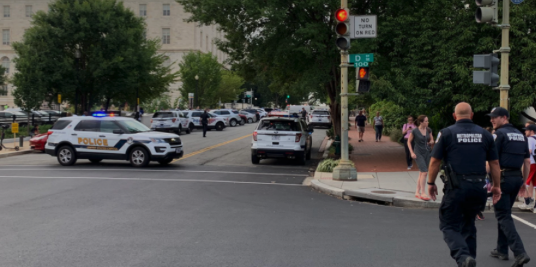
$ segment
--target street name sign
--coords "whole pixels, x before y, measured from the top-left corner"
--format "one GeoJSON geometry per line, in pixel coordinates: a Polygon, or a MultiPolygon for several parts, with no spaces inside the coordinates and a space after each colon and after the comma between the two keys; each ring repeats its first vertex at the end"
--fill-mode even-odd
{"type": "Polygon", "coordinates": [[[510,1],[514,4],[520,4],[525,0],[512,0],[510,1]]]}
{"type": "Polygon", "coordinates": [[[353,16],[353,23],[351,20],[352,26],[353,24],[351,35],[351,39],[368,38],[377,38],[377,15],[363,15],[361,16],[353,16]]]}
{"type": "Polygon", "coordinates": [[[368,53],[366,54],[350,54],[349,57],[349,63],[354,63],[354,67],[368,67],[370,62],[374,62],[374,57],[372,53],[368,53]]]}

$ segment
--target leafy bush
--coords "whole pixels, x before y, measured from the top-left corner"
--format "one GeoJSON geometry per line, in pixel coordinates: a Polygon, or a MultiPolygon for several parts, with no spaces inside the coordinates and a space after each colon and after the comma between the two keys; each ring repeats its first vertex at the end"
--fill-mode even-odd
{"type": "MultiPolygon", "coordinates": [[[[316,171],[319,172],[327,172],[332,173],[334,168],[339,164],[340,160],[328,159],[326,159],[319,163],[319,164],[316,171]]],[[[354,166],[353,162],[352,165],[353,166],[354,166]]]]}
{"type": "Polygon", "coordinates": [[[402,130],[398,128],[394,128],[390,130],[390,137],[391,141],[396,142],[398,142],[403,135],[402,132],[402,130]]]}
{"type": "Polygon", "coordinates": [[[403,124],[407,121],[407,116],[404,112],[403,108],[397,105],[391,101],[382,100],[382,101],[376,103],[371,106],[368,112],[371,121],[375,115],[377,111],[379,111],[384,120],[384,127],[383,132],[385,135],[389,135],[393,129],[401,129],[403,124]]]}

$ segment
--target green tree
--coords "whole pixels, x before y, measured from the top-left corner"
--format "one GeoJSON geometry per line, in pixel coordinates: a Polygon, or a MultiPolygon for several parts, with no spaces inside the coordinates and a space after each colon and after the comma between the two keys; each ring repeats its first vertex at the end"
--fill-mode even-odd
{"type": "Polygon", "coordinates": [[[2,94],[6,94],[7,92],[5,88],[4,90],[4,87],[7,83],[7,75],[5,75],[5,67],[4,69],[2,65],[0,65],[0,95],[2,94]]]}
{"type": "Polygon", "coordinates": [[[168,91],[168,86],[176,79],[177,73],[171,73],[170,66],[164,66],[165,56],[158,53],[159,39],[147,40],[142,36],[146,26],[144,21],[116,0],[57,0],[49,4],[50,12],[39,11],[33,16],[32,25],[26,32],[22,41],[12,44],[18,56],[14,61],[19,71],[14,75],[13,83],[20,101],[27,102],[35,96],[53,103],[58,93],[62,94],[62,98],[72,104],[78,102],[81,111],[87,110],[96,103],[104,104],[106,108],[112,103],[135,103],[137,88],[141,99],[152,99],[168,91]],[[81,55],[76,60],[76,54],[81,55]]]}
{"type": "Polygon", "coordinates": [[[242,77],[231,71],[226,70],[222,69],[221,74],[222,79],[215,95],[217,99],[213,100],[217,102],[221,100],[222,103],[233,102],[231,101],[237,100],[239,95],[244,91],[241,87],[244,83],[244,79],[242,77]]]}
{"type": "Polygon", "coordinates": [[[189,13],[193,14],[189,21],[196,21],[207,25],[216,23],[225,34],[225,39],[215,41],[219,48],[229,55],[229,63],[248,81],[253,81],[255,77],[265,77],[269,82],[270,90],[279,97],[288,94],[294,97],[297,101],[301,101],[312,93],[323,97],[327,95],[330,99],[332,113],[338,116],[332,116],[335,129],[340,132],[340,108],[339,97],[340,71],[338,66],[340,57],[335,45],[334,22],[333,13],[341,2],[334,0],[325,1],[315,0],[291,1],[266,1],[244,0],[240,1],[196,0],[177,0],[189,13]]]}
{"type": "Polygon", "coordinates": [[[197,104],[200,108],[214,106],[217,104],[219,97],[219,90],[222,79],[222,67],[215,56],[210,53],[206,54],[198,52],[191,52],[184,55],[183,60],[179,64],[180,69],[178,73],[179,77],[182,82],[182,87],[178,90],[181,92],[181,96],[188,96],[188,93],[194,93],[197,104]],[[197,75],[198,80],[194,79],[197,75]]]}

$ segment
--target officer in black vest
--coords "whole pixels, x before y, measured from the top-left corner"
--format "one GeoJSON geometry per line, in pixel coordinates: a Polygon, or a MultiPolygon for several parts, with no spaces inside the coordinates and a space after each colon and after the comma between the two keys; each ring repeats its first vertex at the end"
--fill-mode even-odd
{"type": "Polygon", "coordinates": [[[497,107],[492,110],[490,114],[492,124],[495,130],[496,137],[495,142],[498,152],[501,171],[501,177],[500,186],[503,194],[499,202],[494,205],[495,215],[498,222],[498,239],[496,249],[491,251],[491,256],[504,260],[508,260],[508,247],[513,251],[515,258],[514,267],[519,267],[531,261],[525,250],[521,239],[516,230],[513,219],[511,215],[511,210],[516,200],[517,194],[525,189],[524,183],[529,175],[530,169],[530,153],[525,135],[515,128],[509,122],[509,113],[505,108],[497,107]],[[520,170],[523,166],[523,172],[520,170]]]}
{"type": "Polygon", "coordinates": [[[442,200],[439,213],[440,227],[452,256],[461,267],[476,267],[476,232],[475,221],[476,215],[485,205],[487,197],[486,189],[484,189],[486,173],[486,161],[489,162],[494,185],[492,189],[494,204],[501,198],[501,192],[498,184],[500,180],[500,172],[497,152],[492,135],[487,131],[476,125],[472,121],[473,113],[471,107],[468,103],[461,103],[456,106],[454,116],[456,124],[441,130],[438,142],[433,150],[429,169],[428,188],[429,194],[434,201],[438,193],[435,181],[439,171],[442,159],[446,175],[444,181],[444,196],[442,200]]]}

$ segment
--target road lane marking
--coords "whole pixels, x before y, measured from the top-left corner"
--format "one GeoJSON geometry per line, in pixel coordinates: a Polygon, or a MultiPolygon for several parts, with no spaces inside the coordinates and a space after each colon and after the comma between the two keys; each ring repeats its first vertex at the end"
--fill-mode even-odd
{"type": "Polygon", "coordinates": [[[536,229],[536,225],[533,224],[515,215],[512,215],[512,217],[520,222],[525,224],[534,229],[536,229]]]}
{"type": "Polygon", "coordinates": [[[0,178],[4,178],[13,179],[13,178],[20,179],[70,179],[74,180],[78,179],[83,180],[119,180],[142,181],[155,181],[178,182],[187,182],[210,183],[217,183],[240,184],[265,185],[291,186],[302,187],[305,185],[299,184],[293,184],[270,182],[271,183],[255,182],[229,181],[221,180],[207,180],[185,179],[173,179],[151,178],[130,178],[108,177],[54,177],[32,176],[0,176],[0,178]]]}
{"type": "MultiPolygon", "coordinates": [[[[300,174],[278,173],[270,173],[248,172],[243,172],[221,171],[206,171],[184,170],[142,170],[134,169],[131,171],[138,172],[158,172],[191,173],[214,173],[227,174],[250,175],[255,175],[278,176],[293,176],[306,177],[310,175],[304,174],[300,174]]],[[[0,168],[0,170],[5,171],[65,171],[119,171],[124,172],[130,169],[94,169],[96,168],[88,169],[71,168],[51,169],[39,169],[35,168],[31,169],[6,169],[0,168]]]]}
{"type": "Polygon", "coordinates": [[[182,158],[171,161],[173,162],[171,163],[175,162],[191,157],[202,153],[213,149],[239,140],[249,137],[251,137],[251,134],[249,134],[244,136],[231,140],[215,145],[190,153],[183,156],[182,158]]]}

